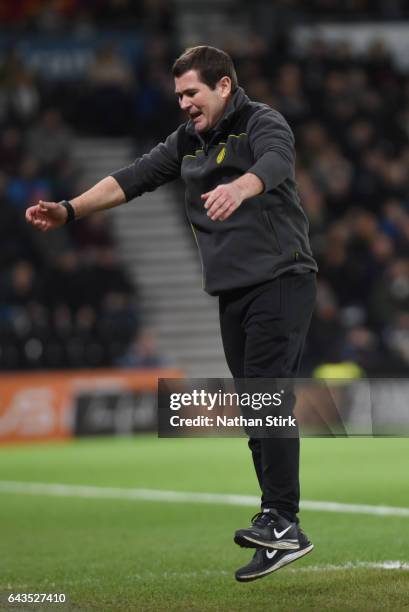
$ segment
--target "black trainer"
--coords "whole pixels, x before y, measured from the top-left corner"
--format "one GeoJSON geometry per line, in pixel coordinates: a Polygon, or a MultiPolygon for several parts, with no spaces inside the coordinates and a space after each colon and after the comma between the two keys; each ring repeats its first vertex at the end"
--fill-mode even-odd
{"type": "Polygon", "coordinates": [[[236,531],[234,539],[235,543],[243,547],[251,548],[255,548],[259,546],[281,550],[294,550],[299,548],[299,543],[297,527],[297,523],[292,523],[282,517],[273,509],[267,509],[256,514],[252,519],[252,526],[247,529],[241,529],[236,531]]]}
{"type": "Polygon", "coordinates": [[[298,550],[270,550],[267,548],[257,548],[251,561],[246,565],[236,571],[235,576],[236,580],[240,582],[247,582],[262,578],[279,569],[284,566],[293,562],[307,554],[313,550],[314,546],[308,539],[302,530],[298,527],[300,546],[298,550]]]}

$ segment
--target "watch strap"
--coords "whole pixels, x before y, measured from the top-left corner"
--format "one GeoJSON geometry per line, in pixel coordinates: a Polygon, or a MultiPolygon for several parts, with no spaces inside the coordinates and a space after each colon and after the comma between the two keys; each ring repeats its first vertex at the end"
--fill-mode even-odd
{"type": "Polygon", "coordinates": [[[75,211],[72,205],[69,201],[65,200],[63,200],[58,203],[61,205],[66,209],[67,213],[67,218],[65,224],[72,223],[75,219],[75,211]]]}

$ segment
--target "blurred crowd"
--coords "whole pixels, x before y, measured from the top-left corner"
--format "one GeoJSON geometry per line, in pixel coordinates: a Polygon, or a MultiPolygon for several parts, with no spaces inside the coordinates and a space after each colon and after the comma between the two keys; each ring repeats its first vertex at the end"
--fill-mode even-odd
{"type": "Polygon", "coordinates": [[[253,0],[250,10],[253,14],[266,8],[275,12],[276,16],[281,16],[292,21],[306,22],[327,21],[353,21],[380,21],[399,20],[409,17],[409,7],[406,0],[310,0],[276,0],[272,2],[268,0],[253,0]]]}
{"type": "MultiPolygon", "coordinates": [[[[87,33],[101,27],[128,28],[133,27],[146,29],[157,33],[169,33],[173,26],[178,3],[170,0],[96,0],[15,0],[0,3],[0,22],[17,28],[21,31],[42,32],[74,31],[87,33]]],[[[273,0],[254,0],[251,4],[251,13],[261,11],[267,6],[278,14],[291,16],[292,20],[305,21],[311,20],[318,21],[355,21],[359,20],[376,21],[398,20],[409,17],[409,8],[406,0],[329,0],[273,0]]],[[[228,9],[233,10],[248,9],[249,3],[244,0],[228,1],[228,9]]]]}
{"type": "Polygon", "coordinates": [[[0,367],[5,370],[74,367],[97,367],[111,365],[126,351],[130,341],[138,329],[139,311],[134,289],[119,263],[103,216],[97,216],[78,223],[74,231],[57,230],[51,243],[36,235],[24,224],[22,210],[3,192],[1,202],[1,230],[2,234],[0,299],[0,367]]]}
{"type": "MultiPolygon", "coordinates": [[[[311,374],[320,364],[354,362],[368,375],[405,375],[409,367],[409,75],[399,71],[382,40],[375,41],[368,51],[355,56],[347,41],[330,45],[316,38],[302,56],[295,53],[287,32],[271,41],[252,34],[244,45],[231,39],[225,48],[234,56],[241,84],[250,97],[266,102],[283,113],[295,132],[297,147],[297,178],[301,200],[309,218],[312,246],[320,268],[317,305],[306,350],[304,374],[311,374]]],[[[0,214],[2,283],[0,287],[1,367],[12,369],[26,367],[96,366],[117,363],[138,328],[137,298],[116,257],[115,246],[103,214],[73,225],[59,236],[59,254],[50,260],[50,243],[24,226],[23,215],[25,207],[40,199],[57,201],[74,192],[81,175],[71,156],[74,132],[117,136],[134,135],[141,149],[166,136],[182,120],[168,72],[176,50],[163,36],[163,24],[172,17],[162,2],[147,2],[158,35],[146,37],[144,55],[136,69],[117,47],[104,46],[96,53],[83,82],[76,83],[75,94],[68,98],[66,86],[50,85],[28,69],[11,48],[0,66],[0,214]]],[[[98,16],[114,20],[115,9],[128,7],[137,20],[129,1],[112,0],[98,16]]],[[[50,11],[63,4],[68,13],[76,7],[75,0],[46,3],[50,11]]],[[[97,0],[86,5],[89,14],[98,4],[97,0]]],[[[287,7],[302,4],[291,1],[278,3],[287,7]]]]}
{"type": "Polygon", "coordinates": [[[24,32],[66,33],[71,32],[87,35],[101,28],[123,28],[128,29],[132,27],[141,28],[157,33],[164,32],[169,33],[173,19],[172,2],[163,0],[99,0],[35,0],[15,0],[11,2],[0,2],[0,22],[24,32]]]}
{"type": "Polygon", "coordinates": [[[309,218],[311,243],[320,268],[317,306],[309,336],[304,364],[305,373],[309,373],[321,363],[355,362],[369,375],[404,375],[409,369],[409,75],[399,71],[382,41],[375,41],[365,54],[355,56],[346,41],[332,46],[320,40],[313,41],[305,55],[297,56],[282,38],[275,46],[259,44],[255,56],[239,60],[240,79],[250,97],[264,100],[283,113],[295,132],[297,147],[297,183],[303,205],[309,218]]]}
{"type": "MultiPolygon", "coordinates": [[[[319,265],[317,304],[306,346],[302,374],[309,375],[317,371],[321,363],[356,364],[360,373],[370,376],[406,376],[409,370],[409,74],[399,68],[382,40],[377,38],[366,51],[357,55],[346,40],[330,44],[317,37],[302,54],[285,31],[271,40],[254,33],[246,42],[231,38],[226,48],[235,59],[240,83],[251,98],[264,101],[283,114],[295,132],[297,155],[297,184],[303,206],[309,218],[312,249],[319,265]]],[[[337,376],[350,370],[340,367],[337,376]]]]}
{"type": "Polygon", "coordinates": [[[39,368],[92,367],[111,365],[126,351],[130,340],[138,330],[138,307],[134,289],[118,261],[110,229],[104,215],[94,216],[46,236],[35,232],[25,224],[24,209],[40,200],[58,201],[79,190],[80,172],[72,158],[73,133],[57,108],[44,106],[33,96],[33,106],[26,104],[22,113],[19,104],[10,96],[3,118],[4,122],[0,140],[0,265],[1,269],[0,292],[0,369],[7,370],[39,368]]]}

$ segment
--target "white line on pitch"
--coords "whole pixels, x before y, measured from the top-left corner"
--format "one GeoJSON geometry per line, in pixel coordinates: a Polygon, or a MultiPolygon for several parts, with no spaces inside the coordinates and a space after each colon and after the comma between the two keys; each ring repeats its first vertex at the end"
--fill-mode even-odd
{"type": "MultiPolygon", "coordinates": [[[[118,488],[51,483],[37,483],[10,481],[0,481],[0,493],[12,493],[55,496],[60,497],[72,497],[106,499],[115,499],[141,501],[212,504],[253,507],[259,506],[259,498],[255,496],[228,494],[185,492],[162,490],[118,488]]],[[[322,512],[331,512],[391,516],[409,517],[409,508],[355,504],[321,501],[304,501],[300,503],[302,510],[322,512]]]]}
{"type": "Polygon", "coordinates": [[[386,560],[388,561],[376,562],[364,562],[366,561],[349,562],[337,565],[336,564],[316,565],[309,566],[298,568],[289,568],[289,571],[296,572],[311,572],[334,571],[356,569],[370,569],[393,570],[402,570],[409,571],[409,563],[395,560],[386,560]]]}
{"type": "MultiPolygon", "coordinates": [[[[321,572],[362,569],[397,570],[409,571],[409,563],[396,560],[387,560],[385,561],[369,562],[363,561],[349,562],[342,564],[334,564],[312,565],[303,567],[291,568],[285,568],[292,573],[321,572]]],[[[174,578],[189,578],[224,575],[230,576],[230,572],[225,570],[208,570],[204,569],[190,572],[173,572],[173,571],[157,573],[153,572],[146,572],[139,574],[133,574],[129,575],[129,579],[144,579],[151,578],[155,579],[174,578]]]]}
{"type": "MultiPolygon", "coordinates": [[[[366,569],[393,570],[400,570],[409,571],[409,563],[396,560],[386,560],[388,561],[369,562],[363,561],[349,562],[342,564],[334,564],[312,565],[303,567],[291,568],[285,568],[292,573],[323,572],[345,570],[366,569]]],[[[191,578],[200,577],[230,575],[230,572],[225,570],[208,570],[204,569],[190,572],[173,572],[173,571],[157,573],[153,572],[146,572],[139,574],[133,574],[128,577],[131,579],[146,579],[151,578],[155,579],[174,578],[191,578]]]]}
{"type": "MultiPolygon", "coordinates": [[[[285,572],[296,573],[319,573],[365,569],[382,570],[390,571],[395,570],[409,571],[409,563],[396,560],[385,560],[387,561],[368,562],[364,561],[350,562],[342,564],[331,564],[315,565],[293,568],[284,568],[285,572]]],[[[171,571],[161,572],[154,572],[148,571],[141,573],[133,573],[126,576],[127,581],[144,580],[189,579],[212,577],[233,576],[231,571],[219,569],[209,570],[203,569],[198,571],[182,572],[171,571]]],[[[75,580],[63,580],[63,585],[67,586],[71,584],[98,584],[99,580],[93,577],[79,577],[75,580]]],[[[8,583],[6,584],[0,584],[0,591],[23,589],[31,588],[29,584],[22,584],[8,583]]],[[[61,583],[52,582],[48,582],[42,588],[53,587],[61,588],[61,583]]]]}
{"type": "MultiPolygon", "coordinates": [[[[365,569],[388,570],[398,570],[409,571],[409,563],[395,560],[386,560],[388,561],[371,562],[361,561],[353,562],[349,562],[342,564],[334,564],[312,565],[303,567],[291,568],[284,568],[291,573],[326,572],[348,570],[365,569]]],[[[202,570],[187,572],[173,572],[173,571],[157,573],[153,572],[146,572],[139,574],[132,574],[127,578],[134,579],[138,579],[142,580],[151,578],[156,580],[170,578],[197,578],[211,576],[230,576],[231,572],[224,570],[206,570],[202,570]]]]}

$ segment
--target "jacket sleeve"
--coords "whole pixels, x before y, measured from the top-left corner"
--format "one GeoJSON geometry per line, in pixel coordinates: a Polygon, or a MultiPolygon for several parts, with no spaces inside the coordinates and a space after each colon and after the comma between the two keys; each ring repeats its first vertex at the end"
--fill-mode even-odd
{"type": "Polygon", "coordinates": [[[145,154],[138,158],[130,165],[114,172],[111,175],[118,183],[124,192],[126,197],[126,202],[148,191],[152,191],[161,185],[180,177],[181,160],[179,153],[178,140],[180,131],[185,128],[183,124],[174,132],[168,136],[165,142],[160,143],[152,149],[149,153],[145,154]]]}
{"type": "Polygon", "coordinates": [[[294,137],[290,128],[282,115],[268,107],[264,107],[254,113],[248,123],[247,130],[249,137],[249,144],[254,156],[255,162],[248,172],[257,175],[263,183],[266,191],[272,190],[288,178],[294,179],[295,173],[294,166],[295,160],[294,137]]]}

